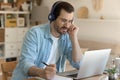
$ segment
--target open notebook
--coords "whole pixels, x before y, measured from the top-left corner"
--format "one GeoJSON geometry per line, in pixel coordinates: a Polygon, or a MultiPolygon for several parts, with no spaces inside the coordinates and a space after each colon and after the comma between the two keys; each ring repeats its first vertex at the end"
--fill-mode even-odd
{"type": "MultiPolygon", "coordinates": [[[[71,78],[65,77],[57,75],[55,75],[55,77],[51,80],[74,80],[71,78]]],[[[45,79],[38,77],[35,78],[38,80],[45,80],[45,79]]]]}

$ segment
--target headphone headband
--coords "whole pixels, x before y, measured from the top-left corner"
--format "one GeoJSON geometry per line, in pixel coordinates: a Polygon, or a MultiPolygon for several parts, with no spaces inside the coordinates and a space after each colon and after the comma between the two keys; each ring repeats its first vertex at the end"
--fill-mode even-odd
{"type": "Polygon", "coordinates": [[[55,19],[55,18],[54,14],[53,14],[56,7],[56,6],[62,2],[64,1],[58,1],[54,3],[51,10],[50,15],[49,13],[48,18],[50,21],[54,21],[55,19]]]}

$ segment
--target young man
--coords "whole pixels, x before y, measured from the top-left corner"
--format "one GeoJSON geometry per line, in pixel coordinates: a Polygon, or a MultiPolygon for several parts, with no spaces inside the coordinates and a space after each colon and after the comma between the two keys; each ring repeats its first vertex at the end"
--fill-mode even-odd
{"type": "Polygon", "coordinates": [[[82,57],[82,55],[78,41],[77,34],[79,28],[73,24],[74,14],[74,9],[72,5],[67,2],[61,1],[59,1],[55,3],[54,4],[48,17],[48,18],[50,21],[50,23],[45,24],[36,26],[30,29],[27,33],[25,37],[21,51],[21,54],[20,59],[16,68],[14,71],[12,78],[12,80],[24,80],[25,78],[37,76],[48,80],[52,79],[56,73],[57,72],[63,72],[66,59],[68,59],[74,68],[79,68],[80,64],[80,61],[82,57]],[[48,65],[43,64],[43,62],[47,63],[48,65]]]}

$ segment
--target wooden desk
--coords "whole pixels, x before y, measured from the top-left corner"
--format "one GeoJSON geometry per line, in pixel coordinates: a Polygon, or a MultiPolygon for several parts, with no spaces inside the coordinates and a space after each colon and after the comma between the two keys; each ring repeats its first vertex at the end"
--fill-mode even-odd
{"type": "Polygon", "coordinates": [[[83,79],[79,79],[82,80],[100,80],[101,77],[106,75],[98,75],[100,76],[95,76],[83,79]]]}
{"type": "MultiPolygon", "coordinates": [[[[95,76],[83,79],[78,79],[81,80],[100,80],[100,77],[105,76],[103,75],[99,75],[99,76],[95,76]]],[[[31,78],[29,79],[26,80],[37,80],[39,79],[31,78]]]]}
{"type": "Polygon", "coordinates": [[[29,78],[31,79],[26,79],[29,80],[37,80],[34,78],[29,78]]]}

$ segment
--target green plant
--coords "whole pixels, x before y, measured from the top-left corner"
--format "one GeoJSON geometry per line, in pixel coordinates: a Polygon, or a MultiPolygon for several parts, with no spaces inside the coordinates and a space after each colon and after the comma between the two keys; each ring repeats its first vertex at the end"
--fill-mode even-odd
{"type": "Polygon", "coordinates": [[[106,70],[104,70],[110,74],[108,75],[115,74],[117,72],[116,67],[113,67],[115,68],[111,68],[106,70]]]}

